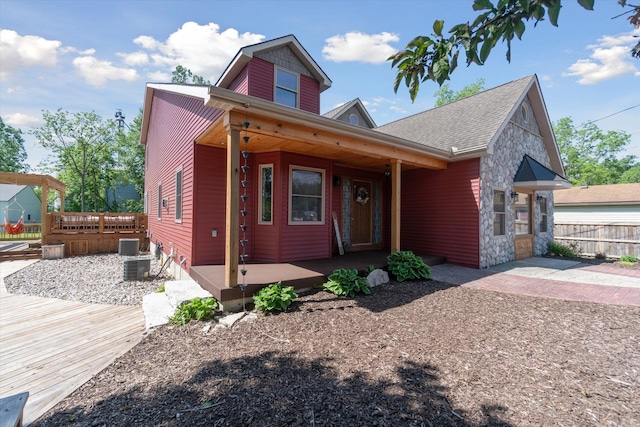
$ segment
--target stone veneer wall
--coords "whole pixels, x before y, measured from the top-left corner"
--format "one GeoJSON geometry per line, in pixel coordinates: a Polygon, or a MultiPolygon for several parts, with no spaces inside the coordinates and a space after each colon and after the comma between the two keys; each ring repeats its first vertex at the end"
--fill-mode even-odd
{"type": "MultiPolygon", "coordinates": [[[[508,194],[514,190],[513,179],[525,154],[550,168],[550,161],[541,136],[522,127],[514,122],[510,121],[494,145],[493,154],[481,159],[480,166],[480,267],[484,268],[509,261],[515,260],[515,207],[508,194]],[[493,236],[493,189],[505,190],[506,196],[506,236],[493,236]]],[[[547,252],[547,244],[553,240],[553,191],[538,191],[533,193],[533,213],[534,255],[538,256],[547,252]],[[548,212],[548,228],[546,233],[540,233],[539,226],[541,217],[539,203],[536,199],[536,195],[542,195],[547,197],[548,212]]]]}

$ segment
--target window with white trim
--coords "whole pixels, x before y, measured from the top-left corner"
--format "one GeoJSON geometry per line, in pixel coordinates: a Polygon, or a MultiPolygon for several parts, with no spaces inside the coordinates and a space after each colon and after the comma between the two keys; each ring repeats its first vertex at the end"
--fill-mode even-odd
{"type": "Polygon", "coordinates": [[[539,200],[540,214],[540,221],[539,230],[542,234],[548,232],[548,220],[547,197],[542,196],[539,200]]]}
{"type": "Polygon", "coordinates": [[[157,208],[157,216],[158,220],[160,220],[162,215],[162,207],[163,203],[162,196],[162,184],[158,182],[157,193],[157,199],[158,203],[157,208]]]}
{"type": "Polygon", "coordinates": [[[273,164],[261,164],[259,167],[259,201],[258,208],[259,210],[258,215],[258,222],[261,224],[273,224],[273,218],[273,164]]]}
{"type": "Polygon", "coordinates": [[[275,90],[274,99],[276,103],[296,108],[298,107],[299,80],[297,74],[292,73],[280,68],[276,68],[275,79],[275,90]]]}
{"type": "Polygon", "coordinates": [[[148,191],[145,191],[144,193],[143,206],[143,213],[148,214],[149,212],[149,205],[148,207],[149,202],[148,195],[149,195],[148,191]]]}
{"type": "Polygon", "coordinates": [[[181,167],[176,172],[175,180],[176,190],[175,196],[176,200],[175,201],[175,222],[182,222],[182,206],[183,176],[183,172],[181,167]]]}
{"type": "Polygon", "coordinates": [[[321,169],[308,168],[297,166],[290,166],[290,183],[289,224],[324,224],[324,193],[325,171],[321,169]]]}
{"type": "Polygon", "coordinates": [[[506,233],[506,192],[503,190],[494,190],[493,195],[493,228],[494,236],[504,236],[506,233]]]}

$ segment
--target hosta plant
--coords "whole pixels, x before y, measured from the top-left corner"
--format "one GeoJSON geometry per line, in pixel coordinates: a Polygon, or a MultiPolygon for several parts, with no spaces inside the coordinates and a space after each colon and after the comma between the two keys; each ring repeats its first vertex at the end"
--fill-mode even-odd
{"type": "Polygon", "coordinates": [[[324,289],[335,294],[335,295],[353,297],[359,293],[371,294],[368,286],[366,278],[358,275],[358,271],[355,269],[337,269],[328,277],[328,281],[322,285],[324,289]]]}
{"type": "Polygon", "coordinates": [[[168,319],[172,324],[179,325],[184,325],[188,323],[192,320],[205,320],[212,319],[218,306],[218,302],[213,298],[196,298],[180,305],[173,316],[168,319]]]}
{"type": "Polygon", "coordinates": [[[252,297],[256,308],[264,313],[276,311],[285,311],[294,299],[298,297],[292,286],[283,287],[280,281],[279,283],[272,284],[262,289],[252,297]]]}
{"type": "Polygon", "coordinates": [[[417,256],[411,251],[400,251],[390,254],[387,258],[387,263],[389,271],[395,276],[397,281],[400,282],[407,280],[425,279],[429,279],[431,275],[431,271],[429,266],[425,264],[421,257],[417,256]]]}

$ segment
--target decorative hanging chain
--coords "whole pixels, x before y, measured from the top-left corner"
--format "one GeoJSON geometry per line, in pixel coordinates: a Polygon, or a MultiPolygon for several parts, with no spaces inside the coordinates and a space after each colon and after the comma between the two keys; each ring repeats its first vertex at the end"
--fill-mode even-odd
{"type": "Polygon", "coordinates": [[[245,311],[244,294],[247,287],[246,278],[247,269],[246,268],[246,262],[248,258],[247,249],[248,239],[246,238],[248,226],[247,225],[247,217],[248,213],[247,208],[248,194],[248,188],[249,182],[247,178],[249,170],[248,161],[249,154],[248,147],[249,138],[248,133],[249,124],[247,114],[243,123],[243,124],[245,130],[245,134],[243,137],[244,145],[241,149],[241,153],[243,160],[243,165],[241,166],[242,176],[241,185],[242,189],[241,200],[242,205],[240,212],[242,216],[242,224],[240,225],[241,235],[240,243],[241,245],[241,250],[240,259],[242,263],[241,273],[242,277],[242,282],[239,286],[243,293],[243,309],[245,311]]]}

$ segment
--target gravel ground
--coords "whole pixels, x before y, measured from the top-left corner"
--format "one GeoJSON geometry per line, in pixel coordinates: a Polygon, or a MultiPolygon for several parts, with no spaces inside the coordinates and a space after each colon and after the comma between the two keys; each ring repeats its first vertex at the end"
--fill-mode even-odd
{"type": "Polygon", "coordinates": [[[9,276],[4,279],[8,292],[12,293],[93,303],[119,305],[142,305],[142,299],[144,295],[155,292],[166,280],[171,280],[171,276],[164,271],[156,278],[162,266],[152,257],[150,273],[149,278],[141,281],[123,281],[124,266],[123,261],[125,257],[115,254],[101,254],[99,255],[79,256],[60,259],[42,260],[9,276]]]}

